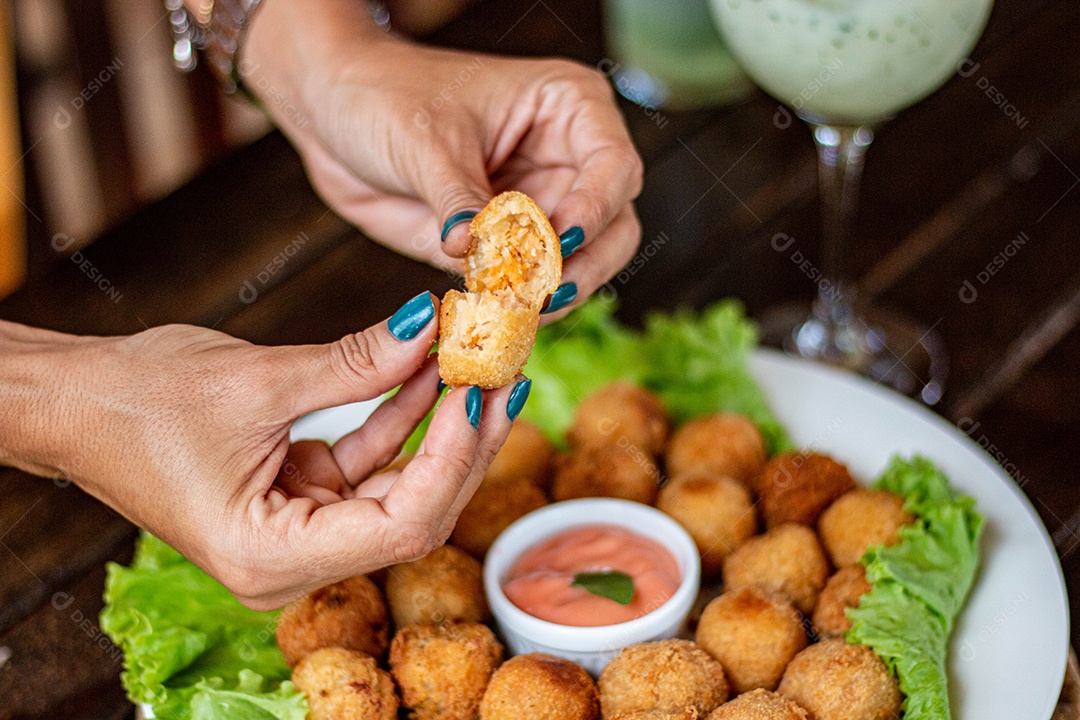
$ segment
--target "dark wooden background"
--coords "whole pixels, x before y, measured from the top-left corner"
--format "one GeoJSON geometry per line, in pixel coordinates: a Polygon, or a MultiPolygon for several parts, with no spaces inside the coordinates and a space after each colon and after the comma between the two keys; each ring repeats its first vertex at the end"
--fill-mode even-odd
{"type": "MultiPolygon", "coordinates": [[[[937,411],[968,429],[1012,472],[1055,538],[1072,594],[1080,594],[1080,503],[1072,460],[1080,443],[1080,262],[1080,173],[1080,4],[1063,0],[998,0],[985,36],[970,56],[979,66],[882,128],[869,155],[853,265],[865,292],[939,329],[953,360],[949,389],[937,411]],[[976,275],[1022,231],[1031,239],[984,285],[976,275]],[[1008,117],[979,86],[995,85],[1027,122],[1008,117]],[[978,289],[976,301],[965,304],[958,293],[967,279],[978,289]]],[[[221,160],[180,190],[135,214],[99,239],[84,253],[122,296],[114,302],[64,257],[0,306],[2,318],[77,333],[128,333],[166,322],[198,323],[267,344],[329,341],[378,321],[423,287],[439,292],[447,286],[445,275],[402,258],[362,237],[323,205],[306,184],[300,162],[276,133],[221,160]],[[267,283],[257,282],[259,271],[302,232],[308,240],[267,283]],[[239,293],[246,280],[259,288],[257,301],[245,304],[239,293]]],[[[637,274],[608,286],[620,298],[622,319],[636,323],[648,309],[696,306],[733,294],[754,314],[782,299],[809,299],[815,289],[798,268],[769,244],[777,231],[790,235],[814,258],[818,245],[818,221],[814,160],[809,133],[796,122],[784,130],[772,123],[777,102],[759,93],[738,107],[685,113],[663,112],[663,127],[633,104],[622,105],[647,165],[646,187],[638,203],[646,245],[662,234],[667,240],[637,274]]],[[[0,718],[129,718],[132,714],[119,685],[120,659],[96,629],[105,560],[129,558],[135,531],[130,524],[65,481],[33,478],[7,468],[0,473],[0,718]]],[[[599,4],[580,0],[489,1],[471,9],[432,38],[440,44],[501,53],[569,56],[594,65],[604,57],[599,4]]]]}

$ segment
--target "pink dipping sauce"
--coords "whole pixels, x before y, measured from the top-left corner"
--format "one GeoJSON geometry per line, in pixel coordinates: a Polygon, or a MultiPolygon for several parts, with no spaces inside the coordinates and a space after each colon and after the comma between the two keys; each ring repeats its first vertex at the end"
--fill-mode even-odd
{"type": "Polygon", "coordinates": [[[675,557],[661,544],[614,525],[590,525],[559,533],[526,551],[514,564],[503,586],[504,593],[511,602],[523,611],[540,619],[568,626],[597,626],[621,623],[643,616],[663,605],[676,591],[681,581],[681,574],[675,557]],[[625,606],[571,584],[578,573],[620,571],[633,578],[635,592],[632,601],[625,606]]]}

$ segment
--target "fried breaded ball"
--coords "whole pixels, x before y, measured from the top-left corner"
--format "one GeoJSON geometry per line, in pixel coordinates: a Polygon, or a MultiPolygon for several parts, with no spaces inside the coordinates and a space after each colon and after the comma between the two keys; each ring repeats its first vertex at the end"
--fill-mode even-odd
{"type": "Polygon", "coordinates": [[[614,715],[649,711],[658,712],[680,712],[691,706],[701,715],[707,714],[727,699],[729,690],[723,666],[696,644],[688,640],[672,639],[637,644],[626,647],[605,666],[600,675],[598,683],[604,718],[614,715]]]}
{"type": "Polygon", "coordinates": [[[856,564],[871,545],[892,545],[899,541],[897,529],[914,521],[914,516],[903,509],[905,501],[901,496],[887,491],[856,488],[839,497],[822,513],[818,521],[818,529],[822,542],[835,566],[840,567],[856,564]]]}
{"type": "Polygon", "coordinates": [[[661,453],[668,438],[669,422],[664,407],[657,397],[643,388],[624,382],[615,382],[596,391],[584,398],[577,407],[572,424],[567,435],[571,444],[576,447],[591,445],[613,445],[637,448],[641,453],[656,457],[661,453]]]}
{"type": "Polygon", "coordinates": [[[605,716],[605,720],[699,720],[702,716],[694,706],[688,706],[680,710],[674,711],[648,711],[628,713],[620,713],[610,716],[605,716]]]}
{"type": "Polygon", "coordinates": [[[794,522],[813,526],[823,511],[838,497],[857,485],[846,467],[826,455],[802,452],[784,452],[773,457],[759,476],[754,488],[761,502],[761,511],[767,527],[772,527],[787,522],[794,522]]]}
{"type": "Polygon", "coordinates": [[[399,705],[391,675],[378,667],[375,659],[365,654],[338,647],[318,649],[303,658],[292,671],[292,681],[306,696],[309,707],[308,720],[397,720],[399,705]]]}
{"type": "Polygon", "coordinates": [[[706,720],[807,720],[807,712],[793,701],[776,693],[760,689],[756,689],[742,694],[716,709],[706,720]]]}
{"type": "Polygon", "coordinates": [[[389,626],[387,608],[382,594],[374,582],[365,576],[357,576],[319,589],[285,607],[280,613],[276,628],[276,639],[288,666],[294,666],[307,654],[324,647],[340,647],[358,651],[379,659],[385,656],[389,640],[389,626]]]}
{"type": "Polygon", "coordinates": [[[884,663],[869,647],[847,643],[841,639],[827,639],[808,647],[797,655],[788,666],[778,690],[782,694],[798,703],[816,720],[895,720],[901,712],[902,698],[897,682],[884,663]]]}
{"type": "Polygon", "coordinates": [[[866,578],[865,569],[860,565],[849,565],[839,570],[829,578],[817,601],[812,617],[812,623],[816,632],[823,636],[842,636],[851,626],[851,621],[846,617],[845,609],[851,607],[857,607],[862,596],[871,590],[872,586],[866,578]]]}
{"type": "Polygon", "coordinates": [[[596,686],[584,668],[568,660],[542,653],[531,653],[516,656],[504,663],[491,678],[480,705],[479,720],[598,720],[601,715],[596,686]]]}
{"type": "Polygon", "coordinates": [[[614,445],[600,446],[583,446],[575,449],[568,455],[561,456],[556,463],[556,471],[552,488],[553,499],[557,501],[588,497],[615,497],[651,505],[656,499],[660,480],[659,470],[651,458],[630,448],[621,448],[614,445]]]}
{"type": "Polygon", "coordinates": [[[766,449],[761,433],[753,422],[744,416],[726,413],[721,413],[695,418],[682,425],[673,433],[665,453],[665,462],[668,475],[674,477],[690,472],[700,472],[731,477],[749,486],[764,467],[766,459],[766,449]]]}
{"type": "Polygon", "coordinates": [[[413,624],[400,629],[393,639],[390,649],[390,665],[392,674],[400,690],[403,707],[410,709],[413,720],[473,720],[477,714],[481,699],[492,675],[502,660],[503,649],[490,628],[481,623],[413,624]]]}
{"type": "Polygon", "coordinates": [[[723,570],[724,587],[731,589],[756,585],[788,595],[802,613],[809,614],[813,609],[818,595],[824,586],[830,570],[828,560],[814,531],[805,525],[787,523],[773,528],[761,535],[750,538],[725,560],[723,570]]]}
{"type": "Polygon", "coordinates": [[[807,645],[807,638],[800,615],[787,597],[755,586],[727,590],[708,604],[702,614],[696,632],[696,642],[723,665],[735,694],[758,688],[775,690],[789,661],[807,645]]]}
{"type": "Polygon", "coordinates": [[[530,482],[519,479],[501,479],[483,482],[460,515],[451,536],[451,542],[475,557],[482,559],[495,539],[503,530],[520,517],[547,504],[547,499],[542,491],[530,482]]]}
{"type": "Polygon", "coordinates": [[[725,558],[736,548],[757,531],[757,519],[750,492],[741,483],[728,477],[691,473],[670,479],[659,492],[656,506],[680,523],[690,534],[698,548],[701,557],[703,574],[715,576],[720,573],[725,558]]]}
{"type": "Polygon", "coordinates": [[[386,599],[395,624],[399,628],[418,622],[439,623],[453,620],[484,622],[491,618],[483,590],[482,567],[479,561],[462,550],[451,545],[443,545],[419,560],[390,566],[385,585],[386,599]]]}
{"type": "Polygon", "coordinates": [[[488,468],[485,478],[485,482],[493,480],[522,480],[532,483],[542,490],[546,490],[550,484],[556,449],[536,425],[520,418],[514,421],[510,433],[488,468]]]}

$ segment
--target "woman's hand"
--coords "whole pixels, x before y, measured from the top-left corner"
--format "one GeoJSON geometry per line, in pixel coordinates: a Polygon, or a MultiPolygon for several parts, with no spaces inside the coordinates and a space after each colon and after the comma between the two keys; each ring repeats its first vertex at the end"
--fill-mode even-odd
{"type": "MultiPolygon", "coordinates": [[[[631,203],[641,189],[642,166],[602,74],[569,61],[512,59],[419,46],[380,31],[369,21],[362,3],[351,0],[265,0],[251,26],[240,67],[247,83],[303,156],[312,183],[331,206],[370,235],[401,253],[455,270],[468,245],[467,219],[497,192],[512,188],[530,194],[547,213],[568,248],[581,247],[564,266],[563,282],[576,284],[577,297],[586,298],[628,262],[640,241],[640,227],[631,203]]],[[[561,296],[573,298],[570,287],[561,296]]]]}
{"type": "Polygon", "coordinates": [[[168,325],[128,337],[82,338],[0,322],[0,389],[7,412],[0,421],[0,462],[45,475],[63,474],[141,526],[158,535],[224,583],[246,604],[257,609],[275,608],[314,588],[391,563],[417,558],[443,542],[510,428],[506,401],[516,385],[489,392],[466,388],[452,389],[438,409],[418,454],[402,469],[371,476],[398,455],[401,445],[439,396],[436,358],[427,356],[437,334],[438,301],[425,292],[388,321],[329,345],[263,348],[208,329],[168,325]],[[400,391],[378,408],[365,425],[330,448],[323,443],[289,443],[289,428],[299,416],[320,408],[378,397],[404,382],[400,391]]]}

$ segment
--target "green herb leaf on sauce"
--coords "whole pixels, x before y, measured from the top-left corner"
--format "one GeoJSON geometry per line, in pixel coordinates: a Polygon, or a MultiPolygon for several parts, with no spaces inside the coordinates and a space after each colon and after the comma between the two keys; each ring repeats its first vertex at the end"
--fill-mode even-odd
{"type": "Polygon", "coordinates": [[[595,595],[612,600],[624,606],[629,604],[633,599],[635,592],[633,580],[629,575],[618,571],[608,571],[604,572],[578,573],[575,577],[570,587],[580,587],[595,595]]]}

